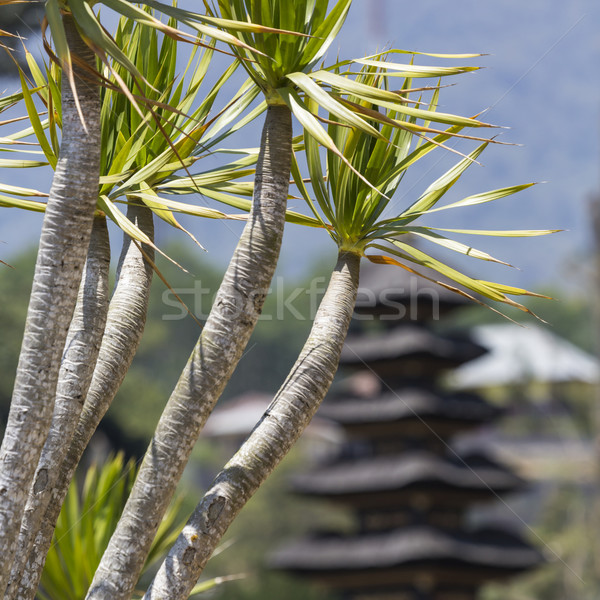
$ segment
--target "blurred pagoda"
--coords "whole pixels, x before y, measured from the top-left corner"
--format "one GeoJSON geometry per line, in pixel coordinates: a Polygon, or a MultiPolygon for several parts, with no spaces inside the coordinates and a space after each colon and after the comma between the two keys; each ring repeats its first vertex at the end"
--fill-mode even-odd
{"type": "Polygon", "coordinates": [[[341,367],[348,375],[337,386],[317,414],[342,426],[346,436],[337,453],[309,472],[292,479],[295,493],[328,501],[353,512],[357,526],[351,534],[321,532],[283,547],[273,557],[274,568],[311,579],[344,600],[474,600],[481,585],[518,574],[541,564],[541,554],[526,542],[505,523],[489,523],[475,527],[469,521],[470,508],[519,490],[525,482],[478,447],[460,455],[451,445],[456,436],[488,425],[499,417],[500,411],[473,393],[446,393],[441,386],[441,376],[486,352],[467,335],[441,335],[435,331],[434,322],[467,302],[458,295],[399,269],[368,264],[362,273],[355,320],[342,355],[341,367]]]}

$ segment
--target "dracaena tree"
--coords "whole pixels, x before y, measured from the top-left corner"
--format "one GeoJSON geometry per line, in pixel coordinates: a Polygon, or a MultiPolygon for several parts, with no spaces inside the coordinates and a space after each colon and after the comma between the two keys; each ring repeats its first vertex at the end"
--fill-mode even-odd
{"type": "MultiPolygon", "coordinates": [[[[438,209],[438,201],[489,142],[463,130],[491,127],[480,120],[437,112],[438,79],[470,71],[475,67],[426,67],[390,62],[390,52],[326,67],[320,64],[347,15],[352,0],[307,0],[251,2],[240,0],[204,2],[205,15],[150,0],[136,4],[121,0],[100,2],[124,16],[114,37],[105,32],[89,2],[48,0],[46,13],[53,37],[53,66],[41,70],[29,59],[33,82],[22,75],[22,92],[4,100],[0,108],[22,98],[33,127],[7,138],[12,145],[34,133],[46,161],[56,168],[55,185],[61,183],[62,156],[76,137],[67,185],[72,200],[84,192],[69,181],[84,178],[89,196],[81,223],[72,221],[69,212],[83,203],[55,204],[52,190],[47,202],[31,200],[43,192],[0,186],[0,204],[44,211],[55,247],[41,250],[35,286],[61,286],[38,305],[33,301],[24,348],[2,454],[6,464],[1,481],[8,493],[0,498],[3,534],[0,558],[0,590],[10,583],[7,598],[33,598],[59,509],[80,456],[121,383],[142,334],[153,265],[153,213],[182,230],[175,214],[179,211],[211,218],[243,218],[172,199],[172,195],[199,192],[250,213],[203,330],[161,417],[120,520],[99,565],[87,598],[131,598],[155,535],[200,431],[240,359],[258,317],[277,262],[285,219],[327,230],[339,248],[338,260],[305,348],[263,419],[202,500],[147,593],[148,598],[186,598],[228,524],[288,450],[308,422],[331,384],[354,305],[361,257],[376,249],[369,259],[412,269],[411,265],[432,267],[464,288],[460,293],[516,304],[509,296],[528,292],[466,277],[405,241],[407,232],[478,258],[494,259],[413,221],[438,209]],[[454,136],[483,142],[398,216],[384,217],[384,212],[407,167],[454,136]],[[261,113],[266,112],[259,152],[245,151],[237,162],[198,174],[197,161],[208,152],[217,153],[221,140],[261,113]],[[116,288],[108,304],[106,283],[108,258],[105,217],[115,220],[126,236],[116,288]],[[206,37],[228,44],[235,60],[201,100],[198,93],[215,47],[206,37]],[[219,89],[237,68],[245,70],[249,78],[222,110],[209,116],[219,89]],[[197,61],[188,65],[189,77],[176,83],[175,49],[183,40],[204,48],[197,61]],[[286,210],[290,174],[314,215],[307,217],[286,210]],[[62,274],[65,261],[55,248],[74,236],[73,265],[67,277],[62,274]],[[82,140],[94,147],[94,165],[78,163],[82,140]],[[305,150],[312,193],[303,178],[294,150],[305,150]],[[56,321],[42,339],[40,311],[46,311],[56,321]],[[292,117],[302,126],[303,139],[292,140],[292,117]],[[413,86],[412,78],[436,78],[431,86],[413,86]],[[235,120],[262,93],[263,101],[239,120],[235,120]],[[65,212],[64,229],[56,229],[50,220],[65,212]],[[41,117],[32,97],[37,96],[48,112],[41,117]],[[26,467],[15,456],[26,447],[26,467]],[[166,23],[154,17],[154,10],[170,17],[166,23]],[[32,382],[34,370],[49,375],[32,382]],[[327,169],[321,166],[323,148],[327,155],[327,169]],[[251,173],[254,181],[238,181],[251,173]],[[127,203],[127,217],[118,207],[127,203]]],[[[463,206],[500,198],[521,189],[517,186],[468,198],[449,206],[463,206]]],[[[40,161],[21,161],[20,166],[36,167],[40,161]]]]}
{"type": "MultiPolygon", "coordinates": [[[[39,150],[45,160],[6,160],[1,166],[32,168],[49,164],[55,169],[55,183],[46,202],[35,198],[49,195],[30,188],[0,185],[0,204],[44,212],[44,222],[52,234],[51,245],[41,246],[38,260],[42,265],[35,281],[57,290],[43,296],[28,321],[37,333],[25,337],[19,374],[24,373],[26,387],[21,391],[18,374],[3,450],[7,457],[2,473],[8,493],[3,495],[0,510],[7,523],[3,529],[0,586],[10,585],[6,597],[33,597],[58,514],[76,466],[97,425],[115,395],[133,357],[143,331],[153,266],[153,212],[175,227],[181,228],[172,210],[213,218],[227,218],[223,212],[160,198],[155,189],[181,167],[188,169],[245,120],[233,121],[254,97],[244,85],[222,111],[208,118],[218,92],[237,67],[234,62],[193,109],[215,45],[192,39],[206,50],[197,58],[194,52],[180,80],[175,76],[178,30],[153,18],[148,10],[138,11],[138,21],[123,18],[108,47],[119,49],[110,56],[91,41],[97,23],[77,18],[77,27],[69,10],[54,15],[50,2],[47,12],[55,37],[56,54],[48,47],[55,62],[41,69],[27,53],[33,83],[21,73],[22,92],[2,99],[2,110],[22,99],[31,126],[3,138],[6,149],[14,149],[33,133],[39,150]],[[107,301],[109,249],[105,219],[107,215],[126,233],[115,289],[109,307],[107,301]],[[86,216],[93,228],[85,235],[80,197],[84,192],[93,196],[91,213],[86,216]],[[59,184],[70,193],[54,211],[53,189],[59,184]],[[32,383],[31,369],[50,374],[32,383]],[[88,257],[83,278],[81,261],[70,264],[80,255],[88,257]],[[76,294],[82,280],[76,309],[66,303],[76,294]],[[128,203],[127,218],[117,206],[118,201],[128,203]],[[104,61],[100,71],[90,45],[104,61]],[[34,101],[35,96],[46,110],[40,115],[34,101]],[[158,43],[157,29],[169,34],[158,43]],[[23,518],[21,514],[28,488],[29,494],[23,518]],[[31,355],[35,351],[42,362],[39,366],[31,355]],[[28,449],[26,454],[17,452],[19,446],[28,449]],[[70,210],[79,219],[72,222],[70,210]],[[81,180],[88,186],[82,192],[81,180]]],[[[202,177],[196,174],[194,186],[202,185],[205,192],[216,184],[223,195],[231,178],[247,173],[256,158],[251,156],[202,177]]]]}
{"type": "MultiPolygon", "coordinates": [[[[372,187],[367,178],[354,168],[319,120],[318,107],[332,112],[340,128],[352,128],[376,139],[382,135],[371,123],[369,113],[357,104],[344,102],[337,90],[347,93],[357,85],[352,77],[315,67],[322,59],[341,27],[351,4],[351,0],[339,0],[328,10],[328,0],[283,2],[276,0],[260,3],[239,1],[205,5],[211,22],[228,28],[237,41],[229,46],[257,88],[263,93],[267,108],[254,180],[253,203],[245,228],[197,344],[165,408],[143,462],[129,500],[90,589],[89,598],[128,598],[135,585],[156,528],[170,501],[199,434],[239,360],[256,323],[276,266],[284,225],[292,156],[292,115],[296,118],[309,138],[337,156],[365,185],[372,187]],[[232,22],[254,24],[264,29],[254,30],[248,27],[227,27],[232,22]]],[[[485,127],[482,122],[407,106],[401,96],[364,82],[361,89],[373,106],[384,108],[387,102],[396,102],[402,112],[433,121],[475,127],[485,127]]],[[[448,75],[468,71],[474,67],[456,67],[433,74],[448,75]]],[[[170,14],[182,19],[190,13],[173,8],[170,14]]]]}

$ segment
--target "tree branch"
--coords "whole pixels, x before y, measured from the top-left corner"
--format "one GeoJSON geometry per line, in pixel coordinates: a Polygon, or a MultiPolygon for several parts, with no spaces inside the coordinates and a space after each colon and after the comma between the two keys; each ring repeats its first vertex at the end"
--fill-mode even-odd
{"type": "Polygon", "coordinates": [[[206,563],[229,526],[242,508],[288,452],[310,421],[328,390],[338,367],[340,355],[354,309],[357,294],[360,256],[349,253],[341,253],[327,289],[314,321],[309,338],[290,373],[271,405],[246,441],[217,477],[197,507],[160,568],[152,584],[144,596],[144,600],[186,600],[198,580],[206,563]]]}
{"type": "MultiPolygon", "coordinates": [[[[100,108],[98,86],[92,83],[74,68],[77,94],[86,119],[85,128],[80,120],[67,77],[63,78],[62,97],[62,142],[44,218],[36,267],[24,335],[8,421],[0,455],[0,531],[0,597],[4,594],[10,573],[25,504],[41,451],[50,428],[59,370],[66,338],[76,301],[89,243],[97,198],[100,161],[100,108]]],[[[81,39],[71,18],[65,15],[64,20],[70,50],[88,64],[95,65],[95,56],[81,39]]]]}
{"type": "Polygon", "coordinates": [[[203,426],[241,357],[260,314],[278,259],[283,231],[290,173],[292,128],[290,110],[282,106],[270,106],[267,110],[255,179],[255,190],[252,209],[199,340],[164,410],[119,523],[100,564],[88,593],[87,599],[128,600],[134,589],[156,532],[203,426]]]}
{"type": "Polygon", "coordinates": [[[57,479],[60,468],[70,445],[91,381],[105,327],[108,305],[108,277],[110,262],[110,248],[106,218],[95,218],[84,274],[81,283],[76,307],[70,326],[58,380],[56,397],[51,427],[39,461],[24,513],[9,585],[6,594],[6,600],[13,600],[16,596],[18,585],[57,479]]]}
{"type": "MultiPolygon", "coordinates": [[[[153,268],[145,259],[137,245],[125,233],[123,248],[120,258],[115,291],[109,305],[105,331],[89,391],[69,450],[60,468],[58,479],[28,560],[27,566],[20,583],[18,598],[32,600],[35,595],[58,516],[69,486],[82,455],[99,423],[111,404],[127,372],[137,350],[145,326],[153,268]]],[[[144,206],[130,204],[126,216],[153,240],[153,219],[151,211],[144,206]]],[[[153,260],[153,250],[144,246],[144,252],[153,260]]]]}

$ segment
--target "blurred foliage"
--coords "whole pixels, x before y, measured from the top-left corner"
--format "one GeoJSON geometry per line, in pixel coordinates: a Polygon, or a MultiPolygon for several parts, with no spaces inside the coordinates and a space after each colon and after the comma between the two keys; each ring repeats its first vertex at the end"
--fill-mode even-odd
{"type": "MultiPolygon", "coordinates": [[[[107,415],[112,422],[128,424],[125,434],[136,445],[135,454],[145,451],[145,444],[150,438],[164,406],[169,397],[201,331],[201,324],[208,315],[222,276],[206,261],[176,245],[165,247],[166,253],[191,272],[186,273],[168,261],[159,259],[158,264],[162,274],[171,286],[170,290],[156,277],[152,287],[148,319],[140,347],[122,387],[107,415]],[[188,308],[197,317],[196,322],[173,294],[178,295],[188,308]],[[138,451],[136,441],[142,441],[143,447],[138,451]]],[[[319,298],[313,300],[305,290],[310,288],[310,282],[299,282],[297,287],[286,284],[276,277],[258,324],[241,360],[220,401],[224,402],[233,397],[248,391],[276,392],[301,349],[311,325],[311,302],[317,306],[319,298]]],[[[321,276],[317,288],[324,291],[326,280],[321,276]]],[[[319,269],[327,270],[325,265],[319,269]]]]}
{"type": "MultiPolygon", "coordinates": [[[[597,600],[600,587],[600,544],[597,534],[600,518],[600,498],[597,491],[570,484],[563,484],[556,487],[546,499],[545,504],[540,512],[541,517],[536,527],[536,532],[547,547],[543,549],[548,564],[532,573],[521,577],[506,585],[493,584],[486,587],[479,596],[480,600],[597,600]]],[[[534,541],[538,546],[540,541],[534,541]]]]}
{"type": "MultiPolygon", "coordinates": [[[[211,591],[211,596],[220,600],[252,600],[268,597],[296,600],[324,600],[328,596],[303,582],[269,571],[264,560],[282,541],[282,537],[296,538],[309,530],[335,526],[340,529],[351,527],[350,518],[334,507],[292,497],[288,493],[288,476],[306,462],[306,446],[299,446],[278,469],[236,520],[220,553],[210,560],[202,586],[213,587],[219,575],[247,574],[242,580],[232,581],[211,591]]],[[[101,427],[114,449],[124,449],[128,455],[141,456],[162,409],[200,332],[200,326],[189,316],[165,285],[156,277],[153,287],[148,320],[141,347],[123,386],[101,427]]],[[[596,600],[600,586],[600,546],[594,534],[599,528],[600,508],[596,494],[578,483],[556,484],[537,511],[536,533],[560,556],[541,569],[507,584],[486,586],[479,600],[596,600]]],[[[221,402],[247,391],[273,392],[278,388],[303,343],[310,324],[311,312],[327,282],[322,276],[328,265],[318,264],[306,280],[293,286],[275,278],[264,312],[235,375],[221,402]]],[[[35,252],[28,252],[11,260],[12,269],[0,264],[0,328],[3,337],[0,347],[0,418],[6,420],[32,278],[35,252]]],[[[589,393],[570,389],[561,391],[560,398],[569,397],[567,414],[547,413],[550,407],[541,402],[530,408],[529,416],[515,412],[506,422],[506,432],[514,435],[549,434],[558,431],[561,437],[587,439],[594,432],[593,403],[589,393]]],[[[164,277],[201,322],[207,314],[222,274],[192,252],[166,243],[164,250],[192,273],[186,273],[164,260],[158,263],[164,277]]],[[[553,302],[530,300],[527,305],[549,323],[555,333],[590,351],[594,348],[588,297],[569,297],[553,302]]],[[[197,498],[189,489],[207,486],[232,449],[212,440],[201,440],[194,451],[194,466],[186,477],[185,507],[191,509],[197,498]]],[[[452,329],[493,322],[505,322],[489,311],[475,306],[460,310],[455,317],[436,324],[439,329],[452,329]]],[[[101,508],[94,518],[112,519],[109,508],[101,508]]],[[[126,474],[122,484],[114,488],[117,497],[130,482],[126,474]]],[[[70,559],[54,558],[59,572],[70,559]]],[[[90,533],[83,522],[78,530],[82,539],[90,533]]],[[[533,395],[547,399],[549,390],[539,390],[533,395]]],[[[102,527],[96,527],[96,542],[103,538],[102,527]]],[[[74,512],[73,491],[66,508],[74,512]]],[[[65,543],[74,544],[72,533],[65,537],[65,543]]],[[[97,482],[102,475],[97,469],[93,476],[97,482]]],[[[80,500],[78,510],[85,506],[86,499],[80,500]]],[[[561,294],[547,290],[552,297],[561,294]]],[[[89,490],[98,486],[86,483],[89,490]]]]}
{"type": "MultiPolygon", "coordinates": [[[[164,406],[201,331],[201,326],[190,317],[170,290],[156,276],[152,288],[148,319],[141,345],[122,387],[100,427],[101,431],[115,449],[124,449],[128,455],[142,456],[164,406]]],[[[234,376],[226,388],[222,401],[249,390],[273,392],[279,387],[302,346],[310,327],[311,305],[317,306],[320,296],[307,293],[311,282],[301,282],[292,287],[276,277],[259,323],[234,376]]],[[[0,314],[0,327],[3,342],[0,347],[0,430],[6,421],[22,337],[35,261],[35,251],[27,252],[11,261],[12,269],[0,264],[0,300],[4,309],[0,314]]],[[[205,260],[199,260],[198,255],[180,246],[165,244],[164,251],[191,272],[185,272],[164,259],[157,261],[161,273],[201,323],[207,315],[222,276],[205,260]]],[[[313,286],[315,290],[324,290],[327,280],[320,274],[326,272],[328,265],[319,264],[310,280],[320,277],[313,286]]],[[[113,257],[118,255],[118,248],[113,247],[113,257]]]]}
{"type": "MultiPolygon", "coordinates": [[[[119,393],[101,426],[104,433],[112,445],[138,457],[144,452],[155,425],[201,330],[200,325],[189,316],[170,290],[155,276],[146,328],[138,353],[119,393]]],[[[305,280],[291,285],[276,277],[261,318],[236,372],[226,389],[221,402],[247,391],[276,392],[303,344],[310,325],[310,319],[326,285],[327,264],[319,263],[305,280]]],[[[27,252],[12,261],[13,270],[0,264],[0,298],[3,308],[0,319],[3,342],[0,346],[0,421],[6,421],[23,330],[36,253],[27,252]]],[[[208,313],[221,276],[206,260],[199,260],[197,254],[176,245],[165,245],[166,252],[191,272],[186,273],[165,259],[157,261],[162,274],[201,323],[208,313]]],[[[530,299],[527,305],[546,320],[554,332],[588,351],[593,351],[593,331],[587,298],[570,297],[552,302],[530,299]]],[[[489,310],[474,305],[457,312],[456,316],[438,323],[440,329],[461,328],[485,323],[506,321],[489,310]]],[[[585,417],[585,406],[576,409],[585,417]]]]}
{"type": "Polygon", "coordinates": [[[31,250],[22,254],[11,261],[12,269],[0,264],[0,300],[2,307],[0,314],[0,331],[2,335],[2,343],[0,343],[0,434],[3,434],[8,412],[23,334],[29,296],[31,289],[36,255],[35,251],[31,250]]]}

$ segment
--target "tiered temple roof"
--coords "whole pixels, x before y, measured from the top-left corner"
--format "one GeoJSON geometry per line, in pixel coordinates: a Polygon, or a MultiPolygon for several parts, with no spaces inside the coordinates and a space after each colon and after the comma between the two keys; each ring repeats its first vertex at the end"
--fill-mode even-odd
{"type": "Polygon", "coordinates": [[[382,377],[406,378],[426,377],[441,370],[452,369],[481,356],[485,353],[485,349],[465,336],[459,337],[442,336],[416,324],[411,323],[372,334],[370,333],[356,334],[349,336],[343,349],[340,362],[341,367],[360,369],[369,368],[382,377]]]}
{"type": "Polygon", "coordinates": [[[463,505],[465,501],[492,499],[496,495],[515,491],[524,484],[519,477],[489,457],[479,454],[464,456],[439,456],[427,451],[403,453],[401,461],[397,455],[374,456],[363,459],[346,459],[323,466],[293,479],[293,487],[296,492],[313,496],[321,496],[358,507],[373,506],[400,506],[404,503],[411,504],[411,497],[427,494],[431,497],[431,506],[436,503],[440,506],[451,504],[463,505]]]}
{"type": "Polygon", "coordinates": [[[482,400],[480,396],[470,393],[445,394],[433,389],[419,388],[414,386],[397,389],[389,387],[382,393],[370,398],[346,396],[333,397],[323,404],[318,413],[320,417],[329,419],[342,425],[350,437],[364,437],[370,439],[392,435],[399,438],[419,437],[437,435],[446,439],[456,433],[494,421],[500,415],[501,410],[482,400]]]}
{"type": "Polygon", "coordinates": [[[344,348],[341,364],[350,375],[325,402],[318,414],[341,425],[347,437],[338,454],[307,473],[295,476],[291,485],[298,494],[320,498],[351,509],[356,516],[356,530],[350,535],[323,533],[291,544],[274,555],[274,567],[312,578],[348,600],[473,600],[479,587],[488,581],[511,576],[540,564],[541,554],[503,526],[475,530],[467,528],[466,511],[474,503],[488,502],[520,489],[525,483],[510,470],[477,448],[459,455],[451,444],[455,435],[493,422],[502,412],[473,393],[447,393],[438,387],[440,375],[484,354],[486,350],[465,334],[458,336],[438,335],[427,322],[463,304],[465,299],[398,269],[369,265],[361,277],[361,286],[372,286],[358,297],[372,300],[358,309],[362,314],[344,348]],[[419,317],[412,321],[410,310],[419,317]]]}
{"type": "Polygon", "coordinates": [[[338,591],[388,590],[392,587],[399,591],[420,588],[422,580],[428,580],[433,598],[436,588],[449,590],[456,588],[471,592],[486,582],[518,574],[540,564],[540,554],[518,536],[495,529],[482,529],[471,532],[448,532],[439,527],[413,526],[353,537],[332,535],[317,536],[294,543],[278,553],[274,563],[276,567],[301,575],[307,576],[338,591]]]}

